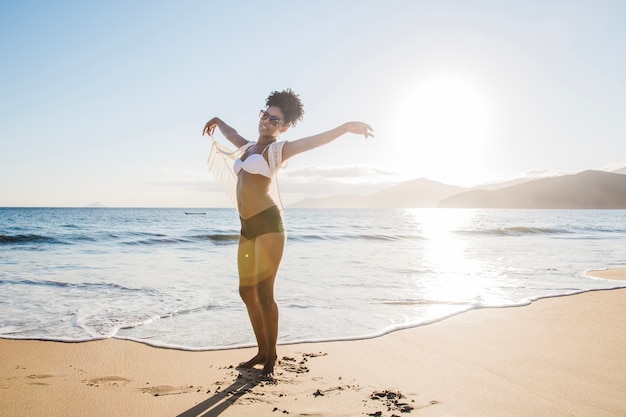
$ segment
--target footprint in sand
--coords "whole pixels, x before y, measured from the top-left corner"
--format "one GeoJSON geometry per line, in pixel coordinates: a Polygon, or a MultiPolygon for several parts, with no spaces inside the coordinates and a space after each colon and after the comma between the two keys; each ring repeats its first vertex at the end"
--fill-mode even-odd
{"type": "Polygon", "coordinates": [[[179,394],[183,394],[193,392],[198,392],[202,391],[202,387],[184,386],[157,385],[157,386],[144,388],[139,389],[143,392],[155,396],[174,395],[179,394]]]}
{"type": "Polygon", "coordinates": [[[278,365],[284,370],[291,373],[302,374],[307,373],[311,370],[305,365],[307,363],[309,358],[313,358],[327,355],[326,353],[320,352],[318,353],[305,353],[301,354],[301,358],[297,358],[285,356],[279,360],[278,365]]]}
{"type": "MultiPolygon", "coordinates": [[[[375,391],[370,395],[370,399],[376,402],[380,401],[388,410],[398,411],[402,413],[410,413],[414,410],[418,410],[435,405],[439,404],[442,402],[437,400],[432,400],[426,404],[420,405],[415,404],[415,400],[410,400],[399,391],[389,390],[382,391],[375,391]]],[[[377,416],[382,415],[380,411],[372,414],[367,414],[370,416],[377,416]]]]}
{"type": "Polygon", "coordinates": [[[105,376],[107,377],[96,378],[86,381],[87,385],[96,387],[103,386],[124,386],[131,381],[119,376],[105,376]]]}
{"type": "Polygon", "coordinates": [[[32,382],[29,382],[29,385],[50,385],[48,384],[49,383],[37,381],[40,380],[54,377],[56,375],[44,374],[32,374],[34,375],[29,375],[26,377],[27,379],[36,380],[32,382]]]}

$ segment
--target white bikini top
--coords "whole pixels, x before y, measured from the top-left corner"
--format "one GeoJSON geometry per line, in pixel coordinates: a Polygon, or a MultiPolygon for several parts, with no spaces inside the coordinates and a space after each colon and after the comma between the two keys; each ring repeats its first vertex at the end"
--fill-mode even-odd
{"type": "MultiPolygon", "coordinates": [[[[256,142],[249,142],[238,149],[234,150],[220,143],[211,137],[213,143],[208,161],[208,165],[209,171],[213,173],[220,184],[224,186],[233,204],[236,200],[236,194],[237,174],[242,168],[248,172],[258,172],[262,175],[268,174],[263,168],[259,168],[261,163],[266,164],[265,160],[262,155],[256,154],[249,155],[244,161],[240,161],[240,158],[248,148],[256,144],[256,142]]],[[[270,189],[270,195],[280,209],[283,209],[279,191],[277,173],[278,169],[286,167],[286,162],[282,162],[282,151],[285,141],[271,143],[267,148],[268,165],[270,174],[268,177],[272,179],[270,189]]]]}
{"type": "Polygon", "coordinates": [[[243,161],[240,156],[234,163],[233,168],[235,175],[238,175],[241,169],[251,174],[255,174],[265,176],[263,177],[271,178],[272,174],[269,166],[263,155],[270,145],[267,145],[260,154],[252,154],[248,156],[243,161]]]}

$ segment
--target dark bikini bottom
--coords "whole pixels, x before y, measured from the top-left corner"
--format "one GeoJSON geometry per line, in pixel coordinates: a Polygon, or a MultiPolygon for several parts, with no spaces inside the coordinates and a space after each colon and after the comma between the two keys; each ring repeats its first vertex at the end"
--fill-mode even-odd
{"type": "Polygon", "coordinates": [[[241,235],[248,240],[255,240],[258,236],[269,233],[283,233],[285,230],[283,220],[280,211],[277,206],[272,206],[265,210],[258,213],[247,219],[240,218],[241,222],[241,235]]]}

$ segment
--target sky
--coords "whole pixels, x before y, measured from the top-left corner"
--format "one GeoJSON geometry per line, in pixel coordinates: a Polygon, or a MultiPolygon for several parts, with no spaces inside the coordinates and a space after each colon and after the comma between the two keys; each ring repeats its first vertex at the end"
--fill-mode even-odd
{"type": "Polygon", "coordinates": [[[279,140],[293,140],[319,133],[355,119],[372,125],[376,138],[345,135],[328,145],[294,157],[278,175],[284,203],[342,193],[369,194],[409,179],[425,178],[453,185],[468,186],[526,176],[574,173],[589,169],[617,169],[626,166],[626,1],[402,1],[396,0],[236,1],[17,1],[1,2],[0,8],[0,206],[41,207],[81,207],[97,202],[110,207],[202,207],[233,206],[205,166],[212,142],[200,133],[206,121],[217,115],[249,140],[257,140],[258,114],[270,92],[291,88],[299,94],[305,106],[304,120],[283,134],[279,140]]]}

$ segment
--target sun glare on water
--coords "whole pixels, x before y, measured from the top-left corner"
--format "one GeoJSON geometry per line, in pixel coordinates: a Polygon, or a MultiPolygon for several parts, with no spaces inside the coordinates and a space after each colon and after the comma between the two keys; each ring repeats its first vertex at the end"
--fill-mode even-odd
{"type": "Polygon", "coordinates": [[[461,302],[471,302],[487,297],[488,289],[494,282],[488,278],[493,272],[491,266],[472,253],[476,248],[468,248],[468,242],[456,233],[470,227],[476,218],[476,212],[469,210],[413,209],[404,210],[408,218],[414,218],[416,229],[421,230],[421,235],[424,239],[424,251],[420,267],[434,272],[431,277],[420,277],[431,281],[423,290],[423,296],[433,300],[449,300],[461,302]]]}
{"type": "Polygon", "coordinates": [[[488,149],[492,114],[485,97],[479,88],[469,81],[459,77],[449,76],[440,76],[422,80],[415,85],[407,88],[405,96],[399,103],[395,140],[402,164],[407,174],[450,183],[456,185],[465,185],[474,180],[481,180],[485,173],[485,163],[488,149]]]}

